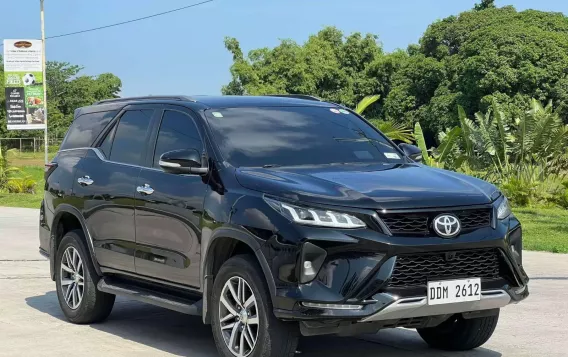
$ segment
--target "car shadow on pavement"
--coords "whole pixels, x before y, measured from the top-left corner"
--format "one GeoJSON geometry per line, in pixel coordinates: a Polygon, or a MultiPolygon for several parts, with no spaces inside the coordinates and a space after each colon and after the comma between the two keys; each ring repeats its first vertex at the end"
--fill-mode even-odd
{"type": "MultiPolygon", "coordinates": [[[[200,317],[190,316],[153,306],[121,298],[117,298],[113,311],[105,322],[90,325],[91,328],[168,353],[180,356],[218,356],[214,343],[210,327],[203,324],[200,317]]],[[[414,330],[396,329],[382,331],[378,334],[359,337],[341,337],[327,336],[302,338],[298,349],[302,356],[309,357],[323,356],[328,357],[337,357],[349,355],[357,355],[357,357],[385,356],[390,357],[425,356],[456,356],[456,354],[429,349],[414,330]]],[[[55,291],[51,291],[42,295],[25,298],[27,305],[38,311],[52,316],[61,320],[65,320],[59,305],[55,291]]],[[[498,357],[502,354],[484,348],[480,348],[474,351],[458,353],[459,357],[498,357]]]]}

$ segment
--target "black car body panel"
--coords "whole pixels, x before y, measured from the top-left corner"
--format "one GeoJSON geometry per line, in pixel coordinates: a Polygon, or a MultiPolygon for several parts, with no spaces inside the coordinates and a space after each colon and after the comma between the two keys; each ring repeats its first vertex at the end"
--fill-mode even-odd
{"type": "Polygon", "coordinates": [[[320,165],[234,167],[213,137],[207,113],[224,108],[279,107],[342,108],[330,103],[273,97],[195,97],[195,100],[140,99],[112,101],[77,110],[76,116],[111,111],[119,113],[103,127],[94,140],[81,147],[62,148],[54,160],[54,168],[48,171],[40,218],[40,250],[51,258],[52,266],[64,220],[74,216],[79,223],[75,228],[84,230],[97,273],[128,276],[158,284],[173,294],[180,289],[203,295],[203,318],[208,323],[211,288],[220,264],[236,251],[251,253],[257,258],[271,293],[276,317],[288,320],[312,321],[340,319],[355,321],[368,317],[393,302],[384,296],[417,297],[426,295],[426,282],[431,279],[455,279],[481,276],[483,290],[501,289],[516,303],[528,295],[528,277],[522,266],[522,233],[520,224],[513,214],[497,220],[497,205],[504,199],[493,185],[471,177],[414,163],[385,138],[383,145],[393,145],[391,150],[402,157],[397,162],[359,163],[336,163],[320,165]],[[156,164],[155,146],[167,115],[175,112],[195,125],[195,136],[207,170],[206,175],[178,175],[164,172],[156,164]],[[126,112],[151,110],[147,128],[142,134],[133,130],[132,135],[143,136],[144,149],[137,151],[136,163],[115,162],[109,152],[115,132],[126,112]],[[326,228],[294,223],[267,203],[268,198],[299,206],[349,214],[366,223],[364,228],[326,228]],[[464,222],[463,232],[452,239],[442,238],[432,231],[432,218],[445,213],[454,214],[464,222]],[[315,277],[307,283],[300,283],[303,260],[308,247],[324,252],[315,277]],[[364,306],[356,310],[305,307],[306,301],[321,304],[353,304],[364,306]],[[433,273],[425,281],[411,264],[421,264],[433,273]],[[413,271],[414,276],[405,276],[404,271],[413,271]],[[492,269],[481,269],[488,263],[492,269]],[[467,259],[475,262],[467,266],[467,259]]]}

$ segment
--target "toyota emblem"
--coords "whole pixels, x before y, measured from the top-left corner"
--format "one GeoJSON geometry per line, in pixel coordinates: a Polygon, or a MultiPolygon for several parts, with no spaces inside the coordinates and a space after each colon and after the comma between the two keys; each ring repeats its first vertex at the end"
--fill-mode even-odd
{"type": "Polygon", "coordinates": [[[445,238],[452,238],[456,236],[460,233],[461,229],[461,225],[459,220],[457,216],[450,214],[441,214],[436,217],[433,221],[433,229],[440,237],[445,238]]]}

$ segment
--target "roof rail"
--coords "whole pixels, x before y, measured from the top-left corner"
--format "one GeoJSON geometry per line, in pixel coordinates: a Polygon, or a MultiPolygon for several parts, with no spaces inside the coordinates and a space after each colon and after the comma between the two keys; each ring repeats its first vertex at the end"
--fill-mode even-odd
{"type": "Polygon", "coordinates": [[[157,95],[159,96],[151,96],[129,97],[117,98],[101,100],[94,103],[93,105],[105,104],[110,103],[115,103],[128,101],[159,100],[168,100],[185,101],[189,101],[196,102],[196,100],[188,96],[178,95],[180,96],[163,96],[157,95]]]}
{"type": "Polygon", "coordinates": [[[308,100],[317,101],[323,101],[322,99],[315,96],[299,94],[276,94],[272,95],[267,95],[265,96],[275,97],[279,97],[292,98],[308,100]]]}

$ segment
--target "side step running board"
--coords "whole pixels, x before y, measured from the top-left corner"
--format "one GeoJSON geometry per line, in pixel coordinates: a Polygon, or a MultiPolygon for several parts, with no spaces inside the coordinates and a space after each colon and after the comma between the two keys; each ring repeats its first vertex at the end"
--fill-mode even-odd
{"type": "Polygon", "coordinates": [[[97,285],[98,290],[107,293],[122,296],[146,303],[158,306],[190,315],[202,316],[202,300],[194,301],[167,294],[153,291],[147,289],[132,285],[116,281],[107,277],[105,277],[100,279],[97,285]]]}

